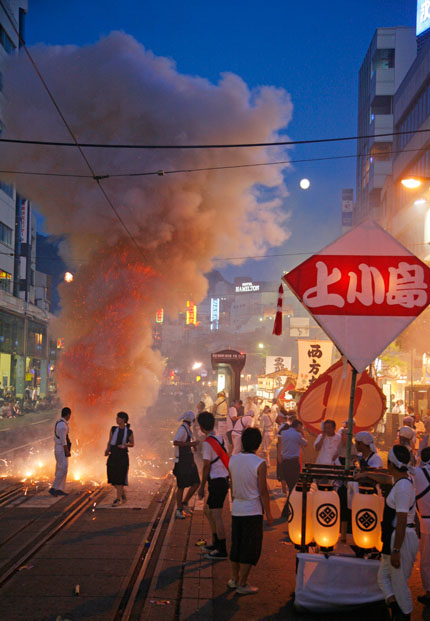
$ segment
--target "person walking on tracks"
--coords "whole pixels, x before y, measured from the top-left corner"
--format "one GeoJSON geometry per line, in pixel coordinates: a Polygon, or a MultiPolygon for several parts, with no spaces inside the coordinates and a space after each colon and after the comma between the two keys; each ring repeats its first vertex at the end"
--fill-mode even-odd
{"type": "Polygon", "coordinates": [[[208,493],[207,503],[204,507],[204,512],[212,529],[213,539],[212,545],[203,546],[202,550],[206,552],[205,557],[211,560],[222,559],[227,559],[226,538],[222,514],[224,501],[228,491],[228,467],[229,459],[224,441],[221,435],[214,435],[215,418],[212,413],[204,412],[198,415],[198,422],[202,431],[206,437],[203,443],[203,463],[202,480],[198,493],[199,499],[204,497],[206,482],[208,483],[208,493]]]}
{"type": "Polygon", "coordinates": [[[56,463],[55,478],[49,493],[53,496],[63,496],[67,495],[65,490],[68,468],[68,459],[71,454],[71,443],[69,437],[69,427],[68,423],[71,416],[71,409],[68,407],[64,407],[61,412],[61,418],[56,421],[54,429],[54,451],[56,463]]]}
{"type": "Polygon", "coordinates": [[[197,490],[200,483],[200,479],[192,450],[194,448],[198,446],[198,442],[193,439],[193,434],[191,426],[195,419],[195,414],[191,411],[186,411],[178,420],[182,422],[176,433],[173,442],[175,453],[175,463],[173,473],[177,480],[177,490],[176,495],[177,509],[175,515],[176,519],[184,519],[193,514],[187,505],[197,490]],[[184,499],[183,496],[185,488],[189,488],[184,499]]]}
{"type": "Polygon", "coordinates": [[[117,425],[111,428],[107,448],[104,456],[108,456],[107,465],[107,470],[108,482],[116,488],[117,496],[112,505],[114,507],[126,502],[127,498],[124,490],[124,486],[128,486],[128,477],[129,463],[128,448],[134,447],[134,438],[133,433],[128,422],[128,414],[124,412],[119,412],[116,417],[117,425]]]}

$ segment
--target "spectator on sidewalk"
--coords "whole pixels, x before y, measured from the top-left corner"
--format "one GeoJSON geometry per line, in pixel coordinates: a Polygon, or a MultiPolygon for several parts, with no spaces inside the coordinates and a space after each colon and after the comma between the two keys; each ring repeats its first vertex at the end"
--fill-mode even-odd
{"type": "Polygon", "coordinates": [[[418,601],[426,606],[430,606],[430,447],[425,447],[421,453],[421,462],[419,467],[415,469],[414,478],[417,507],[419,512],[420,532],[420,540],[419,544],[420,554],[420,567],[421,579],[425,594],[417,597],[418,601]]]}
{"type": "Polygon", "coordinates": [[[336,433],[336,424],[334,420],[329,419],[324,421],[322,431],[318,436],[314,444],[314,447],[318,453],[316,461],[316,464],[333,465],[337,457],[341,440],[341,436],[336,433]]]}
{"type": "Polygon", "coordinates": [[[227,438],[228,452],[230,456],[233,449],[233,441],[232,434],[235,422],[238,420],[238,413],[237,409],[238,401],[234,401],[229,408],[227,415],[226,434],[227,438]]]}
{"type": "Polygon", "coordinates": [[[299,478],[301,466],[301,452],[303,447],[307,446],[307,441],[304,437],[303,428],[303,424],[297,419],[292,422],[290,427],[282,431],[280,439],[281,467],[282,476],[286,483],[288,490],[286,501],[282,513],[283,517],[288,518],[289,495],[290,495],[299,478]]]}
{"type": "Polygon", "coordinates": [[[242,444],[241,440],[243,431],[247,428],[252,426],[253,418],[253,411],[249,409],[242,415],[238,417],[238,418],[234,424],[232,434],[233,445],[233,449],[232,454],[234,455],[240,453],[242,449],[242,444]]]}
{"type": "Polygon", "coordinates": [[[199,487],[200,480],[192,449],[198,446],[198,442],[194,440],[191,426],[195,418],[194,413],[190,411],[186,411],[179,419],[182,423],[177,431],[173,441],[175,458],[175,463],[173,473],[177,480],[177,488],[176,497],[177,507],[175,517],[178,519],[184,519],[188,516],[192,515],[192,511],[187,507],[189,502],[199,487]],[[186,488],[189,488],[184,499],[183,495],[186,488]]]}
{"type": "Polygon", "coordinates": [[[228,404],[226,396],[225,391],[219,391],[212,409],[212,412],[215,418],[215,433],[223,438],[224,442],[228,441],[227,440],[227,424],[228,404]]]}
{"type": "Polygon", "coordinates": [[[212,413],[202,412],[198,417],[198,422],[203,433],[206,437],[202,445],[203,468],[200,487],[197,494],[201,500],[204,496],[206,483],[208,483],[208,495],[207,502],[204,507],[204,512],[209,522],[213,536],[213,545],[202,546],[202,550],[206,551],[205,558],[212,560],[227,559],[226,538],[222,514],[224,501],[228,491],[228,467],[229,459],[223,438],[214,433],[215,419],[212,413]]]}
{"type": "Polygon", "coordinates": [[[270,467],[270,450],[273,439],[273,432],[274,424],[269,406],[265,406],[262,413],[260,421],[261,427],[262,437],[261,452],[262,458],[266,461],[267,467],[270,467]]]}
{"type": "Polygon", "coordinates": [[[243,451],[230,459],[229,468],[232,486],[232,536],[230,556],[233,577],[227,583],[229,588],[235,589],[238,594],[253,594],[258,592],[258,587],[252,586],[247,582],[251,568],[257,564],[261,553],[263,534],[263,509],[265,513],[268,525],[272,525],[273,519],[271,513],[270,503],[266,480],[267,468],[265,461],[256,455],[262,440],[261,431],[255,428],[247,428],[242,435],[243,451]]]}
{"type": "Polygon", "coordinates": [[[65,406],[61,412],[61,418],[56,421],[54,429],[54,452],[56,463],[55,478],[51,488],[49,489],[49,493],[53,496],[64,496],[68,494],[65,491],[68,469],[68,459],[71,455],[71,443],[69,437],[69,422],[71,415],[71,409],[65,406]]]}

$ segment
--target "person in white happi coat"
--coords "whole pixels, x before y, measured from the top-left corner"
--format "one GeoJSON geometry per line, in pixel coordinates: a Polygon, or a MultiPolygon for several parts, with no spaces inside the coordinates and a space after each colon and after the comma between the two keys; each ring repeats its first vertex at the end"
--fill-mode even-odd
{"type": "Polygon", "coordinates": [[[68,468],[68,459],[71,454],[71,443],[69,437],[69,427],[68,423],[71,416],[71,409],[67,407],[63,407],[61,414],[61,418],[56,421],[54,429],[54,451],[56,463],[55,478],[49,493],[54,496],[63,496],[67,495],[65,490],[68,468]]]}
{"type": "Polygon", "coordinates": [[[391,610],[392,618],[397,621],[409,619],[414,606],[408,583],[415,561],[419,545],[415,527],[416,500],[414,483],[410,475],[414,473],[414,468],[409,465],[410,453],[406,446],[394,445],[388,455],[388,474],[367,471],[356,475],[357,479],[366,477],[381,483],[392,483],[391,490],[386,498],[382,523],[382,557],[378,573],[378,584],[385,597],[387,605],[391,610]]]}
{"type": "Polygon", "coordinates": [[[425,590],[425,594],[417,598],[419,602],[426,606],[430,606],[430,447],[425,447],[421,453],[421,461],[419,467],[415,469],[414,478],[417,506],[419,514],[420,526],[420,569],[422,585],[425,590]]]}

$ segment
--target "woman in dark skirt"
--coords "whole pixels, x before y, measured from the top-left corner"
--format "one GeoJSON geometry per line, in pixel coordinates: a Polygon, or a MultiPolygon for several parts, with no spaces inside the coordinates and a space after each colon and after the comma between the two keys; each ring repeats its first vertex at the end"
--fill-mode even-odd
{"type": "Polygon", "coordinates": [[[108,456],[107,465],[107,470],[108,482],[116,488],[117,496],[112,505],[117,506],[126,501],[126,495],[123,487],[128,485],[128,477],[129,463],[128,448],[134,447],[134,440],[133,433],[128,422],[128,415],[124,412],[117,413],[117,426],[113,426],[110,431],[109,442],[104,456],[108,456]]]}

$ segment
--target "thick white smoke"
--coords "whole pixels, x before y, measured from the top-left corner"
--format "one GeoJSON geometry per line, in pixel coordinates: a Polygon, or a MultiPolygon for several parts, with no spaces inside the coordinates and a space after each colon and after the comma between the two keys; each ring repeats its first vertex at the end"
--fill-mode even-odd
{"type": "MultiPolygon", "coordinates": [[[[203,275],[211,269],[213,257],[261,255],[270,245],[279,245],[288,237],[280,204],[286,193],[280,167],[264,166],[151,176],[108,178],[101,182],[145,257],[136,250],[93,179],[14,175],[1,175],[15,182],[21,194],[39,204],[46,221],[47,233],[64,236],[63,253],[77,268],[74,283],[62,287],[61,333],[65,336],[67,349],[60,370],[59,383],[62,399],[85,417],[85,424],[121,409],[134,415],[154,401],[163,364],[158,353],[151,350],[154,312],[161,306],[171,315],[184,310],[187,300],[202,301],[208,285],[203,275]],[[266,187],[272,188],[269,200],[264,200],[266,187]]],[[[65,117],[79,142],[153,144],[194,144],[260,142],[279,140],[278,131],[289,122],[293,108],[287,92],[266,86],[252,91],[237,75],[224,74],[217,85],[200,78],[178,74],[173,61],[155,56],[131,37],[121,33],[113,33],[93,46],[35,47],[30,50],[65,117]]],[[[3,70],[5,137],[40,140],[70,141],[70,137],[26,57],[9,58],[3,70]]],[[[165,150],[83,149],[97,175],[177,170],[268,162],[281,154],[278,149],[165,150]]],[[[87,175],[89,171],[75,147],[0,145],[0,169],[87,175]]]]}

